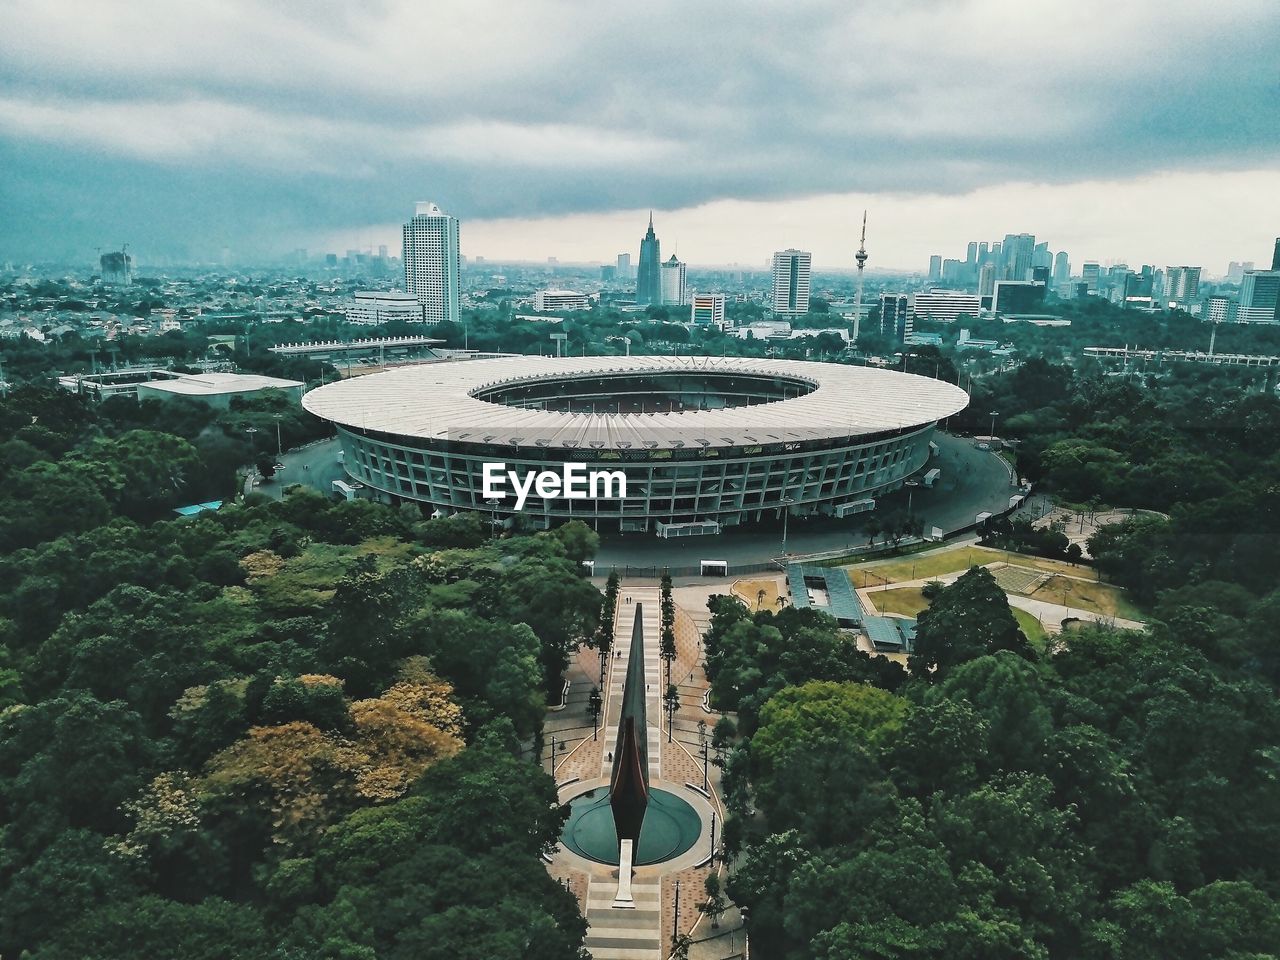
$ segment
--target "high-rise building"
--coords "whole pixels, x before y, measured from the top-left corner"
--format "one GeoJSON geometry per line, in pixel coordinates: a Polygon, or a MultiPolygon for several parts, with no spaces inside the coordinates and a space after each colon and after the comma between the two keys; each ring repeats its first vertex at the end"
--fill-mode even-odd
{"type": "Polygon", "coordinates": [[[772,278],[771,299],[774,312],[781,315],[804,315],[809,311],[810,290],[811,253],[796,249],[789,249],[774,253],[772,261],[772,278]]]}
{"type": "Polygon", "coordinates": [[[978,255],[978,242],[972,241],[967,244],[966,261],[966,265],[972,268],[977,265],[978,255]]]}
{"type": "Polygon", "coordinates": [[[1081,277],[1086,285],[1087,292],[1090,294],[1096,294],[1099,289],[1100,267],[1098,263],[1094,262],[1085,262],[1082,267],[1082,272],[1081,277]]]}
{"type": "Polygon", "coordinates": [[[423,307],[423,318],[427,323],[458,322],[460,315],[460,281],[459,220],[446,214],[433,202],[418,202],[414,215],[403,227],[403,259],[406,291],[417,298],[423,307]]]}
{"type": "Polygon", "coordinates": [[[895,343],[901,343],[913,333],[913,314],[911,297],[904,293],[882,293],[880,299],[880,334],[888,337],[895,343]]]}
{"type": "Polygon", "coordinates": [[[686,263],[680,262],[674,254],[667,261],[661,264],[660,275],[660,303],[664,305],[687,305],[686,272],[686,263]]]}
{"type": "Polygon", "coordinates": [[[1165,271],[1163,299],[1167,305],[1174,305],[1184,307],[1198,298],[1201,268],[1189,266],[1168,266],[1165,271]]]}
{"type": "Polygon", "coordinates": [[[979,293],[980,297],[988,297],[993,295],[994,291],[996,265],[989,262],[983,264],[980,270],[978,283],[979,293]]]}
{"type": "Polygon", "coordinates": [[[621,253],[617,255],[616,270],[616,278],[621,281],[629,281],[634,279],[630,253],[621,253]]]}
{"type": "Polygon", "coordinates": [[[1237,320],[1241,322],[1280,322],[1280,271],[1267,271],[1253,270],[1244,272],[1242,280],[1237,320]]]}
{"type": "Polygon", "coordinates": [[[939,255],[931,255],[929,261],[928,279],[933,283],[941,279],[942,274],[943,258],[939,255]]]}
{"type": "Polygon", "coordinates": [[[703,325],[713,325],[722,329],[726,326],[725,313],[725,294],[697,294],[693,296],[691,310],[691,323],[703,325]]]}
{"type": "Polygon", "coordinates": [[[651,213],[648,229],[641,242],[636,275],[636,304],[657,304],[661,302],[660,243],[654,232],[652,213],[651,213]]]}
{"type": "Polygon", "coordinates": [[[1229,265],[1226,277],[1229,283],[1239,284],[1241,283],[1245,272],[1255,269],[1255,263],[1251,261],[1245,262],[1240,262],[1232,261],[1229,265]]]}
{"type": "Polygon", "coordinates": [[[393,321],[414,322],[422,322],[424,307],[414,295],[400,291],[363,291],[354,293],[352,302],[345,311],[348,322],[366,325],[377,325],[393,321]]]}
{"type": "Polygon", "coordinates": [[[1068,254],[1064,251],[1059,251],[1055,257],[1053,269],[1053,281],[1055,285],[1064,284],[1070,282],[1070,266],[1068,254]]]}
{"type": "Polygon", "coordinates": [[[132,281],[132,257],[123,250],[107,253],[100,256],[100,266],[102,282],[124,285],[130,285],[132,281]]]}
{"type": "Polygon", "coordinates": [[[1001,279],[1014,280],[1022,280],[1029,279],[1036,244],[1034,235],[1025,233],[1016,235],[1006,235],[1002,246],[1003,272],[1001,279]]]}
{"type": "Polygon", "coordinates": [[[618,273],[617,268],[613,265],[605,264],[600,267],[600,278],[602,282],[607,283],[613,282],[617,279],[618,273]]]}
{"type": "Polygon", "coordinates": [[[1272,271],[1280,271],[1280,238],[1276,238],[1271,267],[1272,271]]]}

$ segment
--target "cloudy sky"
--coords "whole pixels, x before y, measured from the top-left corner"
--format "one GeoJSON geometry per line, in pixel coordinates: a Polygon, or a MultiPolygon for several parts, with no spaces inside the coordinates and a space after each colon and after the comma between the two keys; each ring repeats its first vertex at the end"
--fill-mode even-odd
{"type": "Polygon", "coordinates": [[[773,249],[801,245],[823,266],[848,265],[862,208],[869,208],[872,266],[919,269],[931,252],[963,256],[963,242],[1027,230],[1082,259],[1201,264],[1216,274],[1231,260],[1265,260],[1280,229],[1280,3],[1275,0],[835,0],[735,4],[661,0],[623,5],[547,0],[316,0],[307,4],[245,0],[5,0],[0,16],[0,258],[90,259],[94,248],[127,242],[143,256],[269,258],[301,245],[314,253],[382,243],[398,249],[398,227],[416,200],[431,199],[461,218],[464,254],[501,258],[603,260],[636,248],[651,207],[665,248],[694,264],[762,264],[773,249]]]}

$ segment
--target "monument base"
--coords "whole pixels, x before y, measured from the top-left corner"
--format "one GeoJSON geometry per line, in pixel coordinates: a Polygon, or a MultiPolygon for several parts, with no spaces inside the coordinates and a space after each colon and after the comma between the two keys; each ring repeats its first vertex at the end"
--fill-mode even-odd
{"type": "Polygon", "coordinates": [[[633,844],[632,840],[624,840],[620,842],[619,859],[618,888],[612,905],[613,909],[635,909],[635,904],[631,889],[632,883],[632,866],[633,844]]]}

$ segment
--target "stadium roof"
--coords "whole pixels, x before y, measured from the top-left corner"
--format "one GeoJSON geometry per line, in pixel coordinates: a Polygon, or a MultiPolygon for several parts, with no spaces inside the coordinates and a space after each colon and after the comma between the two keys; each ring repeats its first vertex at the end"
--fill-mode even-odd
{"type": "Polygon", "coordinates": [[[964,410],[969,396],[953,384],[929,378],[869,367],[810,362],[727,357],[639,357],[579,358],[516,357],[412,366],[331,384],[304,394],[303,406],[312,413],[345,426],[406,436],[502,445],[606,449],[724,447],[834,439],[926,425],[964,410]],[[812,391],[793,398],[720,409],[662,413],[573,413],[514,407],[475,398],[471,394],[504,384],[602,376],[664,373],[742,375],[786,378],[814,385],[812,391]]]}

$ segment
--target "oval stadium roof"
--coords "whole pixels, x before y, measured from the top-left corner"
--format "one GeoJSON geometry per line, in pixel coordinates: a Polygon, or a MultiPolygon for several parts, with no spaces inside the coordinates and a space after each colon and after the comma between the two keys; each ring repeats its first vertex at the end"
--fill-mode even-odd
{"type": "Polygon", "coordinates": [[[503,445],[601,449],[723,447],[842,438],[930,424],[965,409],[969,396],[958,387],[940,380],[876,368],[813,362],[730,357],[639,357],[575,358],[515,357],[420,364],[334,383],[304,394],[304,408],[339,425],[411,437],[503,445]],[[574,413],[520,408],[477,399],[469,394],[508,382],[593,376],[661,373],[743,375],[801,379],[817,385],[806,395],[759,404],[672,413],[574,413]]]}

